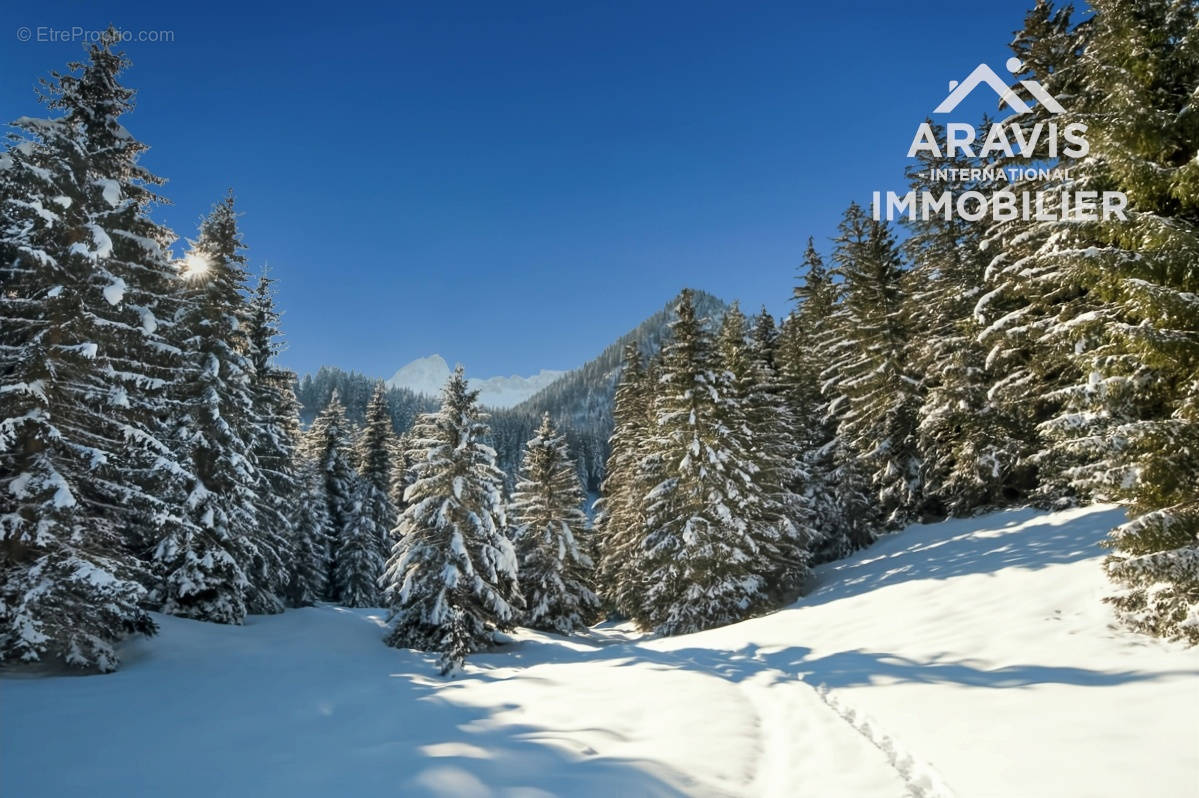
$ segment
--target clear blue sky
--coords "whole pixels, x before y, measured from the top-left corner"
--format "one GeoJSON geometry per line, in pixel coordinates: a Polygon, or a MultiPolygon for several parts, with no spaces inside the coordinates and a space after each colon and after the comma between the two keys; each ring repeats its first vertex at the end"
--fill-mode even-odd
{"type": "Polygon", "coordinates": [[[985,60],[999,68],[1030,1],[895,3],[598,2],[290,3],[71,0],[7,7],[0,54],[0,109],[5,120],[40,112],[33,91],[36,80],[81,54],[79,44],[17,41],[18,27],[173,29],[174,43],[129,43],[133,64],[124,81],[140,93],[126,126],[152,147],[144,162],[170,181],[164,192],[175,203],[154,213],[182,236],[192,236],[200,217],[230,185],[238,194],[251,261],[269,262],[278,279],[289,349],[282,360],[302,373],[327,363],[384,377],[410,359],[437,351],[480,377],[578,366],[687,285],[783,312],[808,234],[826,244],[846,203],[903,184],[904,156],[916,126],[945,95],[947,83],[985,60]]]}

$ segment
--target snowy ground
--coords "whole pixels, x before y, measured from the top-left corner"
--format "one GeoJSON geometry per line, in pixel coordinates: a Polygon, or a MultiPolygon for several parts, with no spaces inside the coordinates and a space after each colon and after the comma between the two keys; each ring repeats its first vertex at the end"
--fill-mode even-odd
{"type": "Polygon", "coordinates": [[[844,562],[819,569],[819,588],[792,608],[720,630],[652,641],[609,627],[572,640],[522,631],[501,651],[473,658],[458,679],[439,679],[431,659],[381,645],[382,613],[324,607],[253,619],[245,628],[228,628],[163,617],[160,637],[130,645],[123,670],[110,676],[10,678],[0,681],[0,795],[7,796],[402,796],[886,796],[1199,796],[1199,652],[1110,629],[1096,542],[1121,516],[1110,507],[1046,514],[1025,510],[911,528],[844,562]]]}

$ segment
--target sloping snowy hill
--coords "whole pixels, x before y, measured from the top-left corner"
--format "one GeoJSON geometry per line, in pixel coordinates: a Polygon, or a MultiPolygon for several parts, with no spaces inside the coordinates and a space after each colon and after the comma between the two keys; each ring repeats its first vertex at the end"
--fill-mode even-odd
{"type": "Polygon", "coordinates": [[[387,648],[380,643],[382,612],[323,607],[254,619],[236,629],[164,617],[160,637],[130,645],[123,671],[104,677],[11,677],[0,680],[0,796],[513,796],[951,796],[1195,796],[1199,788],[1199,652],[1111,629],[1096,542],[1122,515],[1112,507],[1093,507],[1048,514],[1024,510],[907,529],[846,561],[818,569],[819,587],[792,608],[725,628],[669,639],[647,640],[617,628],[601,627],[585,638],[565,639],[521,630],[502,650],[474,658],[456,680],[438,678],[431,658],[387,648]]]}

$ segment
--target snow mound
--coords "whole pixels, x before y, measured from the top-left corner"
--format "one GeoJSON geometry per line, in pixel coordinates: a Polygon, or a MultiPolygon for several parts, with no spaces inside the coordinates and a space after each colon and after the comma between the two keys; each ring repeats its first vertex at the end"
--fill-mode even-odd
{"type": "MultiPolygon", "coordinates": [[[[471,388],[480,392],[480,402],[485,406],[497,408],[508,408],[520,403],[556,380],[566,372],[543,369],[531,377],[514,376],[483,378],[469,378],[468,382],[471,388]]],[[[419,394],[439,397],[452,371],[447,362],[439,353],[416,359],[402,367],[385,383],[388,387],[405,388],[419,394]]]]}
{"type": "Polygon", "coordinates": [[[1140,637],[1113,627],[1097,543],[1124,515],[1109,505],[1051,513],[1023,510],[909,528],[844,561],[819,567],[814,591],[786,610],[723,628],[667,639],[651,639],[610,623],[569,639],[520,629],[494,652],[472,657],[456,679],[438,678],[435,658],[383,646],[384,612],[327,606],[253,618],[242,628],[160,617],[161,636],[125,646],[125,668],[111,676],[0,679],[0,796],[309,796],[381,794],[411,796],[840,796],[940,798],[951,796],[1194,796],[1199,786],[1199,751],[1194,744],[1199,706],[1199,650],[1140,637]]]}

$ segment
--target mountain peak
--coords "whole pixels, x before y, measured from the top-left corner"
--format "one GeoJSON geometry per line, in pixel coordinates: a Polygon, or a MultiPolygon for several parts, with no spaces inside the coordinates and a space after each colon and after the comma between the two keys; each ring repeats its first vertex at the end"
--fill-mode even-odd
{"type": "Polygon", "coordinates": [[[450,375],[450,368],[446,360],[439,354],[435,354],[416,359],[401,367],[385,384],[389,387],[400,387],[409,389],[416,393],[438,396],[450,375]]]}
{"type": "MultiPolygon", "coordinates": [[[[528,377],[514,375],[485,378],[469,377],[468,382],[471,388],[479,391],[479,402],[485,406],[496,408],[510,407],[525,400],[560,377],[565,372],[543,369],[536,374],[528,377]]],[[[388,387],[405,388],[419,394],[438,397],[452,371],[446,360],[438,353],[410,361],[385,382],[388,387]]]]}

